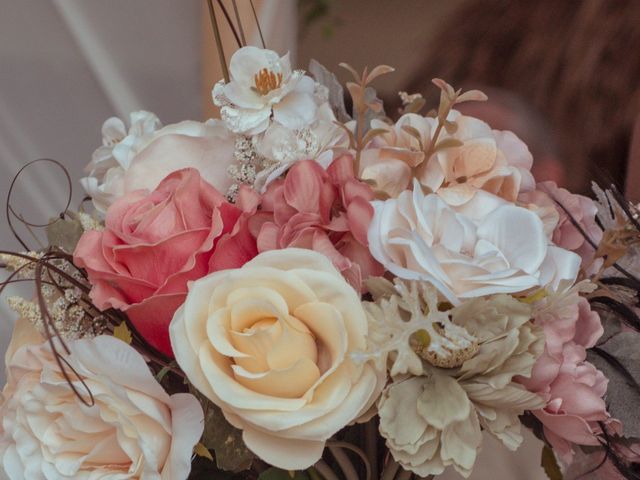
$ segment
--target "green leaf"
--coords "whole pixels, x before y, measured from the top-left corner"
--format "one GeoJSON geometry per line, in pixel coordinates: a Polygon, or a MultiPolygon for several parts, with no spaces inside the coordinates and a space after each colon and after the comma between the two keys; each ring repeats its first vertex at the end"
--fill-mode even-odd
{"type": "Polygon", "coordinates": [[[559,467],[555,456],[551,448],[546,445],[543,448],[541,458],[541,464],[549,480],[563,480],[563,476],[559,467]]]}
{"type": "Polygon", "coordinates": [[[213,461],[213,457],[208,449],[202,443],[198,443],[195,447],[194,449],[194,453],[199,456],[207,459],[211,461],[213,461]]]}
{"type": "Polygon", "coordinates": [[[422,152],[424,149],[424,145],[422,141],[422,136],[421,134],[416,128],[409,125],[404,125],[403,124],[402,129],[409,134],[415,139],[416,139],[419,147],[422,152]]]}
{"type": "Polygon", "coordinates": [[[310,480],[323,480],[323,478],[319,473],[314,467],[310,467],[307,471],[307,472],[309,476],[310,480]]]}
{"type": "Polygon", "coordinates": [[[458,124],[456,122],[448,121],[448,120],[444,122],[445,129],[447,133],[451,135],[455,134],[458,128],[458,124]]]}
{"type": "Polygon", "coordinates": [[[201,442],[206,448],[215,452],[214,458],[217,465],[220,469],[227,471],[238,472],[246,470],[251,467],[254,457],[253,453],[249,451],[242,439],[242,432],[234,427],[225,419],[223,413],[219,408],[191,386],[192,393],[201,401],[205,416],[205,427],[201,442]]]}
{"type": "Polygon", "coordinates": [[[418,98],[412,102],[404,108],[404,113],[419,113],[425,105],[427,101],[423,98],[418,98]]]}
{"type": "Polygon", "coordinates": [[[289,471],[283,470],[273,467],[272,467],[262,473],[258,478],[258,480],[310,480],[309,476],[306,472],[302,471],[289,471]]]}
{"type": "Polygon", "coordinates": [[[383,75],[394,72],[395,70],[394,68],[386,65],[379,65],[374,67],[365,80],[365,83],[368,84],[370,83],[380,76],[383,75]]]}
{"type": "Polygon", "coordinates": [[[73,253],[78,242],[84,231],[79,220],[67,220],[60,218],[55,219],[51,219],[49,224],[46,229],[47,238],[50,245],[54,245],[59,247],[69,253],[73,253]]]}
{"type": "Polygon", "coordinates": [[[124,321],[122,323],[114,328],[113,335],[115,337],[130,345],[132,342],[132,334],[127,325],[124,321]]]}
{"type": "Polygon", "coordinates": [[[389,130],[384,128],[377,128],[373,129],[370,129],[366,134],[363,139],[363,145],[367,145],[376,137],[380,135],[383,135],[389,132],[389,130]]]}
{"type": "Polygon", "coordinates": [[[439,141],[435,147],[434,151],[439,151],[444,149],[458,147],[463,145],[463,142],[458,139],[453,138],[449,137],[439,141]]]}

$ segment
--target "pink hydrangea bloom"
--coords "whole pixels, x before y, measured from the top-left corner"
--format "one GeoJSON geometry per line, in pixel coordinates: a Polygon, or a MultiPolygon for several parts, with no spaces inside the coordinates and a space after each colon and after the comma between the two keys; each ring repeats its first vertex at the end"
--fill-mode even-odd
{"type": "Polygon", "coordinates": [[[558,246],[574,252],[582,258],[582,266],[590,272],[595,272],[600,266],[601,260],[594,262],[595,249],[585,238],[572,221],[574,220],[596,245],[600,243],[602,236],[602,231],[595,221],[597,209],[594,203],[590,198],[580,195],[574,194],[563,188],[558,187],[555,182],[547,181],[538,184],[536,191],[522,194],[519,200],[536,205],[540,208],[555,208],[559,217],[552,220],[558,222],[553,229],[552,242],[558,246]]]}
{"type": "Polygon", "coordinates": [[[258,250],[263,251],[293,247],[312,249],[326,255],[356,290],[362,291],[362,281],[371,275],[381,275],[384,271],[381,265],[373,259],[368,248],[367,231],[373,215],[373,209],[369,202],[374,198],[370,186],[354,177],[353,158],[349,155],[343,155],[334,160],[326,171],[316,162],[308,160],[298,162],[289,171],[284,179],[280,179],[270,184],[262,198],[260,210],[250,221],[251,230],[257,238],[258,250]]]}
{"type": "Polygon", "coordinates": [[[534,366],[531,377],[519,380],[527,389],[540,395],[547,401],[546,408],[532,412],[543,424],[546,437],[563,461],[569,464],[573,456],[573,444],[598,446],[600,444],[596,436],[600,431],[599,422],[609,421],[609,417],[603,397],[606,392],[608,381],[604,375],[586,360],[586,349],[594,346],[603,331],[598,314],[590,309],[588,301],[574,292],[561,299],[547,299],[538,311],[534,322],[543,327],[546,341],[545,350],[534,366]]]}

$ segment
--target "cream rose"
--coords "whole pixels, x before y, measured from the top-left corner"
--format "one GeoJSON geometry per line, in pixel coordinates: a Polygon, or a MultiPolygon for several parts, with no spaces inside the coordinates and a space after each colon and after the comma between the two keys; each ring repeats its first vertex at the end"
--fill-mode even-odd
{"type": "MultiPolygon", "coordinates": [[[[13,337],[20,343],[27,338],[29,342],[21,346],[12,345],[9,350],[8,382],[3,391],[4,402],[0,407],[0,473],[3,469],[10,480],[51,479],[97,480],[104,479],[185,480],[190,473],[192,450],[203,432],[203,412],[197,400],[190,394],[168,395],[156,381],[139,352],[111,335],[69,342],[71,353],[66,359],[81,376],[95,398],[95,405],[89,408],[79,400],[65,380],[55,360],[48,343],[31,343],[38,335],[26,334],[22,325],[13,337]]],[[[77,379],[74,386],[88,399],[88,393],[77,379]]]]}
{"type": "Polygon", "coordinates": [[[310,250],[283,249],[263,253],[239,269],[217,272],[192,283],[186,302],[176,313],[170,328],[171,341],[177,361],[195,387],[221,408],[228,421],[242,430],[245,443],[258,457],[275,466],[290,470],[307,468],[321,457],[326,440],[366,411],[376,399],[384,382],[384,373],[376,371],[371,363],[356,364],[349,354],[366,349],[367,321],[359,296],[325,256],[310,250]]]}

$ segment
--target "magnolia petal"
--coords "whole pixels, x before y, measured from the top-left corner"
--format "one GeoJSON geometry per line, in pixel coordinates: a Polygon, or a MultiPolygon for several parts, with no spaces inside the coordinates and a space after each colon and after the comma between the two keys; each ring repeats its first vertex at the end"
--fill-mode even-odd
{"type": "Polygon", "coordinates": [[[317,107],[312,96],[305,93],[299,93],[294,91],[286,96],[277,104],[273,106],[273,110],[274,120],[279,123],[290,129],[300,129],[310,124],[315,119],[317,107]]]}
{"type": "Polygon", "coordinates": [[[274,51],[251,46],[247,46],[237,50],[231,57],[229,65],[229,71],[233,80],[248,88],[255,84],[255,75],[261,70],[266,69],[272,71],[279,67],[280,61],[279,55],[274,51]]]}

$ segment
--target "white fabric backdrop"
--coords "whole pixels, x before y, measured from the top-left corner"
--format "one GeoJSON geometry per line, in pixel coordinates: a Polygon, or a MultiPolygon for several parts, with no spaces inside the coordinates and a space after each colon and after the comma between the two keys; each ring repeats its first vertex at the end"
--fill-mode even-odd
{"type": "MultiPolygon", "coordinates": [[[[130,111],[143,108],[153,111],[166,123],[201,116],[200,83],[201,75],[200,20],[201,4],[199,0],[20,0],[0,0],[0,187],[2,208],[10,180],[18,169],[28,161],[42,157],[54,158],[67,165],[75,181],[101,141],[100,127],[105,119],[113,115],[127,117],[130,111]]],[[[30,195],[20,195],[20,207],[28,218],[44,219],[56,213],[56,208],[64,202],[65,186],[64,177],[45,167],[38,174],[27,174],[21,185],[30,195]]],[[[4,351],[8,342],[14,316],[2,299],[0,303],[0,351],[4,351]]],[[[19,247],[0,217],[0,244],[2,248],[19,247]]],[[[4,367],[0,366],[0,384],[4,383],[4,367]]],[[[74,188],[78,197],[82,189],[76,182],[74,188]]]]}

